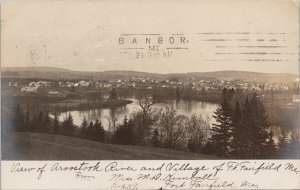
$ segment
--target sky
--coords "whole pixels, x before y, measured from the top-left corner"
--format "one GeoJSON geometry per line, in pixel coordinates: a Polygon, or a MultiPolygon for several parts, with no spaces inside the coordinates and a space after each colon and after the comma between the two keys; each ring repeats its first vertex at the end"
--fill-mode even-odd
{"type": "Polygon", "coordinates": [[[299,46],[298,5],[296,1],[286,0],[224,0],[220,1],[212,0],[174,0],[154,1],[144,0],[111,1],[105,0],[76,0],[51,0],[35,1],[31,0],[21,1],[2,1],[1,12],[1,65],[5,67],[48,66],[83,71],[128,70],[163,73],[201,72],[227,70],[237,70],[273,73],[291,73],[298,74],[299,70],[298,56],[299,46]]]}

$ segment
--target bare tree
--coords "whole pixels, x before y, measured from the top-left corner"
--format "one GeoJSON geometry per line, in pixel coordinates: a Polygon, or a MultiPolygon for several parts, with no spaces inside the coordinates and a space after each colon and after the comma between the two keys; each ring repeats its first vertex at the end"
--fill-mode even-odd
{"type": "Polygon", "coordinates": [[[155,103],[153,97],[147,96],[140,96],[138,97],[137,98],[138,102],[140,107],[142,108],[143,116],[143,120],[145,120],[146,121],[152,113],[151,105],[152,107],[155,103]]]}
{"type": "Polygon", "coordinates": [[[162,112],[160,119],[158,124],[161,128],[164,144],[167,147],[172,148],[176,148],[180,141],[184,140],[184,138],[186,134],[186,129],[187,121],[187,117],[182,115],[178,115],[176,110],[172,108],[172,109],[167,108],[166,111],[162,112]]]}
{"type": "Polygon", "coordinates": [[[142,110],[139,112],[134,113],[131,115],[131,119],[133,123],[134,129],[137,135],[137,143],[141,145],[142,145],[147,141],[147,137],[151,136],[152,127],[157,119],[156,118],[156,114],[153,112],[152,107],[155,103],[154,101],[153,103],[153,98],[149,96],[139,96],[137,98],[139,105],[140,106],[142,110]]]}
{"type": "Polygon", "coordinates": [[[203,115],[195,116],[197,115],[192,115],[187,124],[187,128],[189,140],[189,145],[192,150],[191,151],[199,153],[200,149],[207,143],[208,135],[208,133],[210,128],[207,118],[206,120],[201,116],[203,115]]]}

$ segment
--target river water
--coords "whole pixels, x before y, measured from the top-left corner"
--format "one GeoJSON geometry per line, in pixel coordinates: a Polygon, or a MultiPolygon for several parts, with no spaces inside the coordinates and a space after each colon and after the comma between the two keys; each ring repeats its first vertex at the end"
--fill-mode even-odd
{"type": "MultiPolygon", "coordinates": [[[[111,127],[114,119],[117,127],[122,121],[126,115],[128,119],[132,113],[143,110],[140,107],[136,98],[129,98],[127,99],[133,101],[133,102],[124,106],[116,108],[105,108],[95,109],[80,111],[73,111],[63,112],[59,117],[59,121],[63,121],[66,116],[70,113],[72,115],[75,125],[80,126],[85,116],[88,122],[93,121],[93,122],[97,119],[99,119],[103,125],[105,129],[108,129],[111,124],[111,127]]],[[[212,116],[214,112],[218,106],[218,104],[209,103],[200,101],[174,100],[167,100],[165,103],[158,103],[153,105],[152,108],[154,110],[164,109],[168,108],[172,108],[176,109],[178,114],[187,115],[185,116],[190,116],[194,114],[198,115],[200,114],[206,119],[207,117],[210,124],[215,120],[212,116]]]]}

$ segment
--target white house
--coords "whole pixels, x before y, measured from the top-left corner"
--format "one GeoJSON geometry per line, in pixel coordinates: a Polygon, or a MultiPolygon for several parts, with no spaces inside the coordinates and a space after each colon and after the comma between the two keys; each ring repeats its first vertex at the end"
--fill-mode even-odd
{"type": "Polygon", "coordinates": [[[48,96],[62,96],[63,94],[61,92],[55,91],[49,91],[48,94],[48,96]]]}
{"type": "Polygon", "coordinates": [[[22,87],[21,90],[21,92],[30,92],[34,93],[37,92],[39,87],[37,86],[32,87],[26,86],[27,87],[22,87]]]}
{"type": "Polygon", "coordinates": [[[79,86],[84,87],[88,87],[90,83],[85,81],[79,81],[78,84],[79,82],[79,86]]]}

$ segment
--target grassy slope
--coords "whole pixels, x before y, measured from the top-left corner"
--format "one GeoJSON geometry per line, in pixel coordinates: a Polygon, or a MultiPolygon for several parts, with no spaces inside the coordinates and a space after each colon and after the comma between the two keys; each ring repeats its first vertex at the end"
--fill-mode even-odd
{"type": "Polygon", "coordinates": [[[39,160],[107,160],[111,159],[114,160],[138,160],[157,159],[161,160],[166,159],[187,159],[185,160],[194,159],[217,159],[216,157],[205,155],[197,155],[187,152],[159,148],[118,145],[107,144],[81,139],[56,135],[32,133],[16,133],[8,135],[2,135],[2,159],[9,160],[32,160],[30,159],[39,160]]]}

